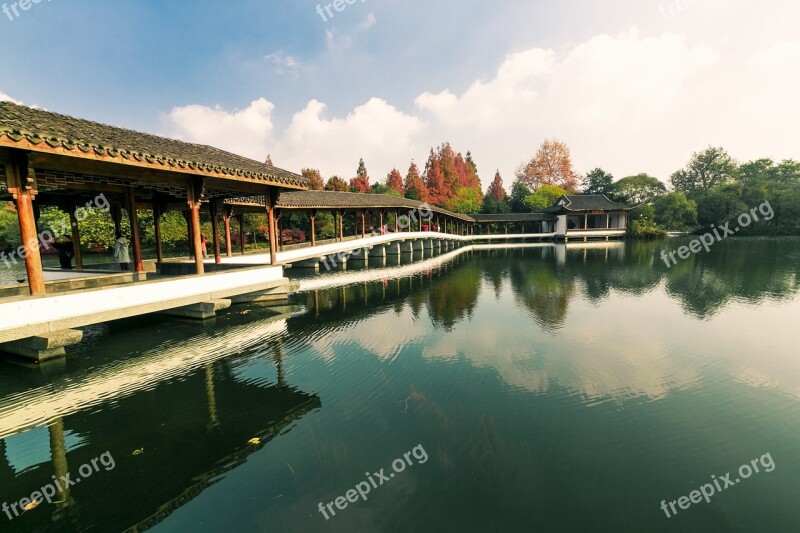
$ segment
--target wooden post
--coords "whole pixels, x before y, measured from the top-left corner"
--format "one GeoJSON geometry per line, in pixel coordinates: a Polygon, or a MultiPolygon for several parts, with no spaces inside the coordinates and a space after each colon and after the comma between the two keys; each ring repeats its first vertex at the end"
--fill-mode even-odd
{"type": "Polygon", "coordinates": [[[115,231],[115,235],[121,233],[121,207],[116,204],[111,206],[111,214],[114,225],[115,231]]]}
{"type": "Polygon", "coordinates": [[[221,264],[221,248],[219,238],[219,231],[218,218],[219,210],[218,199],[211,200],[209,207],[212,223],[213,240],[215,264],[221,264]]]}
{"type": "Polygon", "coordinates": [[[129,216],[129,222],[131,229],[131,239],[133,247],[134,257],[134,271],[138,273],[144,272],[142,253],[141,241],[138,224],[138,215],[136,205],[135,191],[133,187],[126,187],[126,206],[129,216]]]}
{"type": "Polygon", "coordinates": [[[158,201],[159,200],[154,200],[153,205],[154,229],[156,245],[157,263],[161,264],[163,261],[163,254],[161,230],[161,223],[162,207],[158,201]]]}
{"type": "Polygon", "coordinates": [[[379,210],[379,222],[380,228],[379,230],[380,234],[383,234],[384,220],[384,214],[383,209],[379,210]]]}
{"type": "Polygon", "coordinates": [[[317,214],[317,210],[310,210],[310,223],[311,243],[312,247],[316,246],[315,220],[317,214]]]}
{"type": "Polygon", "coordinates": [[[198,179],[194,179],[187,187],[187,201],[189,208],[189,218],[191,231],[190,234],[190,241],[194,256],[196,268],[196,275],[204,275],[204,266],[201,243],[200,220],[200,208],[202,200],[203,190],[203,181],[198,179]]]}
{"type": "Polygon", "coordinates": [[[46,291],[34,213],[33,200],[37,193],[34,169],[28,167],[27,154],[20,157],[14,157],[12,161],[5,164],[6,178],[9,192],[11,193],[16,205],[22,243],[23,254],[25,261],[30,294],[36,296],[44,295],[46,291]]]}
{"type": "Polygon", "coordinates": [[[276,190],[274,188],[270,187],[265,195],[266,203],[266,208],[268,217],[269,233],[270,264],[274,266],[277,262],[277,243],[276,232],[277,226],[275,218],[275,206],[277,194],[276,190]]]}
{"type": "Polygon", "coordinates": [[[82,255],[80,241],[80,234],[76,212],[77,207],[74,200],[69,203],[69,218],[72,231],[73,252],[75,259],[75,267],[79,270],[83,269],[82,255]]]}
{"type": "Polygon", "coordinates": [[[230,221],[232,214],[232,206],[227,205],[223,207],[222,215],[223,217],[225,234],[226,250],[226,257],[232,257],[231,231],[230,226],[230,221]]]}
{"type": "Polygon", "coordinates": [[[283,251],[284,242],[283,235],[283,231],[282,218],[276,209],[276,216],[277,234],[276,234],[278,241],[278,247],[279,251],[283,251]]]}
{"type": "Polygon", "coordinates": [[[362,209],[361,214],[361,230],[362,239],[366,237],[366,228],[365,224],[366,218],[366,211],[362,209]]]}
{"type": "Polygon", "coordinates": [[[343,242],[343,213],[340,209],[338,212],[339,239],[340,242],[343,242]]]}
{"type": "Polygon", "coordinates": [[[237,215],[237,219],[239,226],[240,248],[241,255],[245,255],[246,251],[245,241],[244,220],[244,213],[237,215]]]}
{"type": "Polygon", "coordinates": [[[584,228],[583,228],[584,230],[588,229],[588,213],[585,214],[584,228]]]}
{"type": "Polygon", "coordinates": [[[395,220],[395,232],[399,232],[399,212],[396,208],[394,212],[395,220]]]}

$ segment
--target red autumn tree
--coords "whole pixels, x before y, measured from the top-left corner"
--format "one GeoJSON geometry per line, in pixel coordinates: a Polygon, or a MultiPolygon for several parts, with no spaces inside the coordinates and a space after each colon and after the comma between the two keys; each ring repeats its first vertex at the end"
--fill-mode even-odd
{"type": "Polygon", "coordinates": [[[350,180],[350,187],[354,192],[365,193],[369,193],[371,189],[367,170],[363,159],[360,159],[359,165],[357,171],[357,177],[350,180]]]}
{"type": "Polygon", "coordinates": [[[565,143],[556,139],[549,139],[544,141],[538,151],[528,162],[521,165],[517,172],[517,177],[519,181],[534,191],[543,185],[553,185],[574,193],[578,187],[578,177],[573,168],[569,149],[565,143]]]}
{"type": "Polygon", "coordinates": [[[471,188],[476,188],[482,191],[482,187],[476,164],[475,164],[471,153],[468,150],[465,163],[466,165],[466,171],[467,175],[466,180],[467,186],[471,188]]]}
{"type": "Polygon", "coordinates": [[[309,180],[309,190],[322,190],[325,188],[323,179],[319,170],[309,168],[305,168],[301,170],[302,176],[309,180]]]}
{"type": "Polygon", "coordinates": [[[402,195],[405,193],[403,178],[399,171],[394,167],[391,172],[387,176],[386,185],[391,189],[402,195]]]}
{"type": "Polygon", "coordinates": [[[502,178],[498,170],[493,181],[488,190],[487,196],[491,198],[496,202],[504,202],[507,198],[507,194],[504,188],[502,178]]]}
{"type": "Polygon", "coordinates": [[[425,184],[428,191],[429,198],[429,202],[435,205],[442,206],[451,198],[451,189],[446,180],[445,174],[442,169],[440,159],[432,149],[424,173],[425,184]]]}
{"type": "Polygon", "coordinates": [[[411,199],[423,202],[429,202],[429,195],[425,183],[420,175],[419,170],[416,164],[412,162],[409,168],[404,185],[405,197],[411,199]]]}

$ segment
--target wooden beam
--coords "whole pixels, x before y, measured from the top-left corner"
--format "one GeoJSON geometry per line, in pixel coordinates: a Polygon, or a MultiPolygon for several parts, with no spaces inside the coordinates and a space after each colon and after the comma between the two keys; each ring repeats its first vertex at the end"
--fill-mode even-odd
{"type": "Polygon", "coordinates": [[[161,217],[163,209],[162,205],[158,201],[154,201],[153,206],[154,228],[156,245],[157,263],[163,263],[163,254],[161,230],[161,217]]]}
{"type": "Polygon", "coordinates": [[[222,214],[224,223],[225,234],[226,250],[226,257],[232,257],[231,231],[230,224],[230,220],[233,214],[233,210],[231,206],[223,206],[222,214]]]}
{"type": "Polygon", "coordinates": [[[317,214],[317,210],[310,210],[310,223],[311,243],[312,247],[317,245],[316,244],[315,223],[315,219],[317,214]]]}
{"type": "Polygon", "coordinates": [[[277,189],[270,189],[265,196],[266,202],[266,209],[268,217],[269,233],[270,264],[274,266],[277,262],[277,238],[276,233],[277,227],[275,217],[275,205],[277,198],[277,189]]]}
{"type": "Polygon", "coordinates": [[[219,207],[219,201],[216,198],[209,203],[209,207],[212,221],[213,243],[215,264],[221,264],[221,248],[219,238],[219,227],[218,223],[219,207]]]}
{"type": "Polygon", "coordinates": [[[36,193],[35,173],[27,167],[28,159],[26,154],[15,154],[11,161],[5,164],[6,177],[8,189],[12,196],[16,206],[22,241],[21,251],[25,262],[30,294],[34,296],[44,295],[46,291],[36,226],[33,203],[36,193]]]}
{"type": "Polygon", "coordinates": [[[78,222],[76,215],[76,211],[77,207],[74,201],[70,203],[68,210],[69,212],[69,217],[72,233],[73,252],[75,259],[75,267],[79,270],[83,269],[82,253],[81,251],[80,234],[78,222]]]}
{"type": "Polygon", "coordinates": [[[127,209],[129,216],[129,222],[131,230],[131,238],[133,246],[134,256],[134,269],[136,273],[144,272],[142,253],[141,241],[138,224],[138,216],[135,199],[135,188],[129,187],[126,196],[127,209]]]}
{"type": "Polygon", "coordinates": [[[190,234],[190,241],[194,256],[196,268],[196,273],[200,275],[204,274],[204,266],[201,241],[200,222],[200,208],[202,200],[202,180],[196,182],[191,184],[187,187],[187,201],[189,208],[190,234]]]}

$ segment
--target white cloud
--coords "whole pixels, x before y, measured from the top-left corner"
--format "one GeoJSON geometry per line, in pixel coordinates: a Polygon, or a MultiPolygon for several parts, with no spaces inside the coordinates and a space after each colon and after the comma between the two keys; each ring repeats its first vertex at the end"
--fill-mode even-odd
{"type": "Polygon", "coordinates": [[[191,105],[173,109],[167,118],[172,126],[171,136],[186,141],[210,145],[258,160],[264,160],[269,147],[273,141],[273,128],[272,115],[275,105],[263,98],[254,101],[245,109],[229,112],[217,107],[210,107],[199,105],[191,105]]]}
{"type": "Polygon", "coordinates": [[[290,55],[286,55],[281,49],[277,51],[267,55],[263,58],[275,66],[274,72],[280,75],[284,75],[287,71],[296,75],[301,69],[305,68],[298,59],[290,55]]]}
{"type": "MultiPolygon", "coordinates": [[[[534,47],[508,55],[491,78],[477,80],[460,93],[451,90],[421,93],[415,100],[416,110],[407,113],[381,98],[373,98],[342,117],[328,117],[324,103],[314,99],[292,117],[291,123],[280,133],[273,132],[273,105],[262,98],[243,111],[227,112],[218,108],[191,106],[174,110],[169,116],[177,135],[262,159],[269,152],[277,165],[296,171],[305,166],[319,167],[325,176],[336,174],[351,178],[359,157],[364,157],[373,179],[382,178],[395,165],[405,171],[411,158],[423,163],[430,147],[448,139],[458,150],[473,150],[486,187],[497,167],[510,186],[515,166],[533,153],[544,138],[559,136],[569,144],[579,173],[600,165],[620,177],[645,171],[664,179],[685,164],[692,152],[710,144],[726,146],[738,159],[798,157],[795,126],[800,122],[800,108],[795,102],[800,74],[790,66],[800,63],[800,42],[772,45],[743,56],[735,42],[695,42],[674,33],[646,37],[635,28],[617,35],[599,35],[559,51],[534,47]]],[[[328,31],[328,50],[340,51],[352,43],[328,31]]]]}
{"type": "Polygon", "coordinates": [[[8,101],[19,105],[23,105],[24,104],[20,101],[16,100],[8,95],[2,92],[0,92],[0,101],[8,101]]]}
{"type": "Polygon", "coordinates": [[[374,13],[370,12],[362,22],[358,25],[358,29],[362,31],[366,30],[370,28],[376,24],[377,19],[374,13]]]}

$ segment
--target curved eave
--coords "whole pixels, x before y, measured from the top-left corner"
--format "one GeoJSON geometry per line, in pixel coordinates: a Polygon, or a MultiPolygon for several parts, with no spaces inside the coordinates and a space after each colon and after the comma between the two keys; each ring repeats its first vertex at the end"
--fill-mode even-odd
{"type": "Polygon", "coordinates": [[[119,150],[93,145],[80,145],[57,139],[45,139],[34,134],[30,136],[0,131],[0,147],[22,150],[85,160],[163,171],[206,177],[302,190],[309,189],[305,179],[300,176],[296,178],[272,176],[268,174],[233,169],[225,167],[165,158],[159,156],[119,150]]]}

